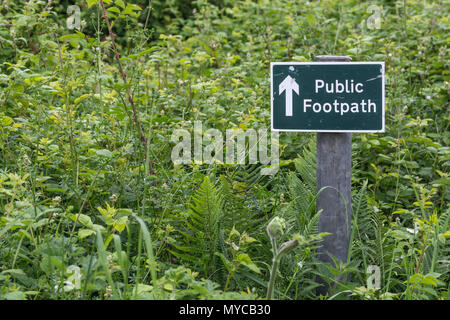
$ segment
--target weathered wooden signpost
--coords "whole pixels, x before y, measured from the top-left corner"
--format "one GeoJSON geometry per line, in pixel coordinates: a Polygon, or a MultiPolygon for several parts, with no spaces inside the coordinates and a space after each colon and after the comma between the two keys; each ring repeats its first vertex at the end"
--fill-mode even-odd
{"type": "MultiPolygon", "coordinates": [[[[348,56],[318,56],[315,62],[298,63],[294,62],[271,62],[271,111],[272,131],[317,132],[317,190],[324,188],[317,199],[317,210],[323,209],[319,219],[319,232],[328,232],[332,234],[325,237],[319,250],[319,259],[324,262],[332,262],[331,256],[342,262],[347,262],[351,228],[351,206],[352,132],[384,132],[385,127],[384,112],[384,62],[352,62],[348,56]]],[[[318,291],[323,294],[327,291],[328,287],[324,285],[318,291]]]]}

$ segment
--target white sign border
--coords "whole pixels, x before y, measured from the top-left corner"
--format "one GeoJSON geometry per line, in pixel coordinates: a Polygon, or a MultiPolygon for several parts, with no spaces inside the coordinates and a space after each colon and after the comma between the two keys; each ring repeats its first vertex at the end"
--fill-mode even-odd
{"type": "Polygon", "coordinates": [[[270,78],[271,86],[270,84],[271,112],[271,131],[280,132],[318,132],[341,133],[384,133],[385,131],[385,61],[380,61],[378,62],[270,62],[270,78]],[[351,65],[364,65],[368,64],[381,65],[382,67],[382,128],[379,130],[322,130],[300,129],[274,129],[273,124],[273,66],[276,65],[351,65]]]}

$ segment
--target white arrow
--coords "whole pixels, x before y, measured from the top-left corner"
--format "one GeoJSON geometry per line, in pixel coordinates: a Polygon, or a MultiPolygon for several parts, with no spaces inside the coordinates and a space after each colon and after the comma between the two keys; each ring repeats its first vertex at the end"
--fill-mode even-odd
{"type": "Polygon", "coordinates": [[[296,82],[295,79],[288,75],[281,83],[279,86],[279,95],[281,95],[283,91],[286,91],[286,100],[285,115],[287,116],[291,116],[293,115],[292,104],[293,100],[292,93],[293,90],[298,96],[299,92],[299,86],[296,82]]]}

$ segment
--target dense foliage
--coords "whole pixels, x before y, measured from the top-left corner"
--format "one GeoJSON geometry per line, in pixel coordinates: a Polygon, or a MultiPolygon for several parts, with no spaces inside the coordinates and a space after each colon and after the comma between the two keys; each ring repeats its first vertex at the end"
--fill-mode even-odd
{"type": "Polygon", "coordinates": [[[450,298],[449,193],[450,134],[449,127],[449,5],[443,1],[396,1],[210,0],[183,1],[179,0],[90,0],[84,1],[0,0],[0,299],[265,299],[268,286],[275,299],[446,299],[450,298]],[[203,129],[270,128],[269,69],[270,61],[310,61],[323,54],[352,56],[353,61],[386,61],[386,132],[381,134],[353,134],[352,221],[353,230],[348,264],[326,265],[318,262],[315,252],[322,235],[317,235],[315,168],[315,134],[280,133],[280,169],[276,175],[260,175],[260,165],[201,164],[173,165],[171,134],[181,127],[193,132],[193,121],[202,120],[203,129]],[[317,276],[330,280],[347,279],[333,286],[325,298],[316,294],[317,276]],[[81,21],[79,29],[69,29],[67,8],[74,3],[80,7],[81,21]],[[298,245],[277,260],[276,277],[271,278],[272,258],[285,243],[298,245]],[[370,265],[379,267],[381,274],[380,288],[370,286],[370,265]],[[374,22],[374,4],[380,11],[380,19],[374,22]]]}

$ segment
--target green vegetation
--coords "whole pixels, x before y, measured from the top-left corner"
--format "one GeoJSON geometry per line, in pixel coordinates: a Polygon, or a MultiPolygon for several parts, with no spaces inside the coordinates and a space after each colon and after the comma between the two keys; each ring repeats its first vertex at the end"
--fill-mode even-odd
{"type": "Polygon", "coordinates": [[[79,30],[67,28],[67,1],[0,0],[0,299],[266,299],[449,299],[450,293],[449,120],[449,8],[445,1],[392,1],[208,0],[102,0],[73,1],[80,7],[81,21],[79,30]],[[269,62],[274,61],[314,61],[316,55],[350,55],[354,61],[386,61],[386,132],[382,134],[353,134],[352,237],[348,263],[326,265],[317,261],[316,250],[323,235],[317,235],[315,134],[280,133],[280,170],[274,175],[260,176],[260,164],[208,164],[174,165],[171,159],[173,130],[181,128],[193,132],[193,121],[202,121],[204,130],[214,128],[223,133],[228,129],[270,128],[269,62]],[[336,279],[348,279],[334,284],[326,297],[317,295],[318,275],[333,284],[336,279]],[[380,286],[370,286],[373,266],[380,267],[380,286]],[[373,4],[382,9],[378,27],[373,20],[373,4]]]}

